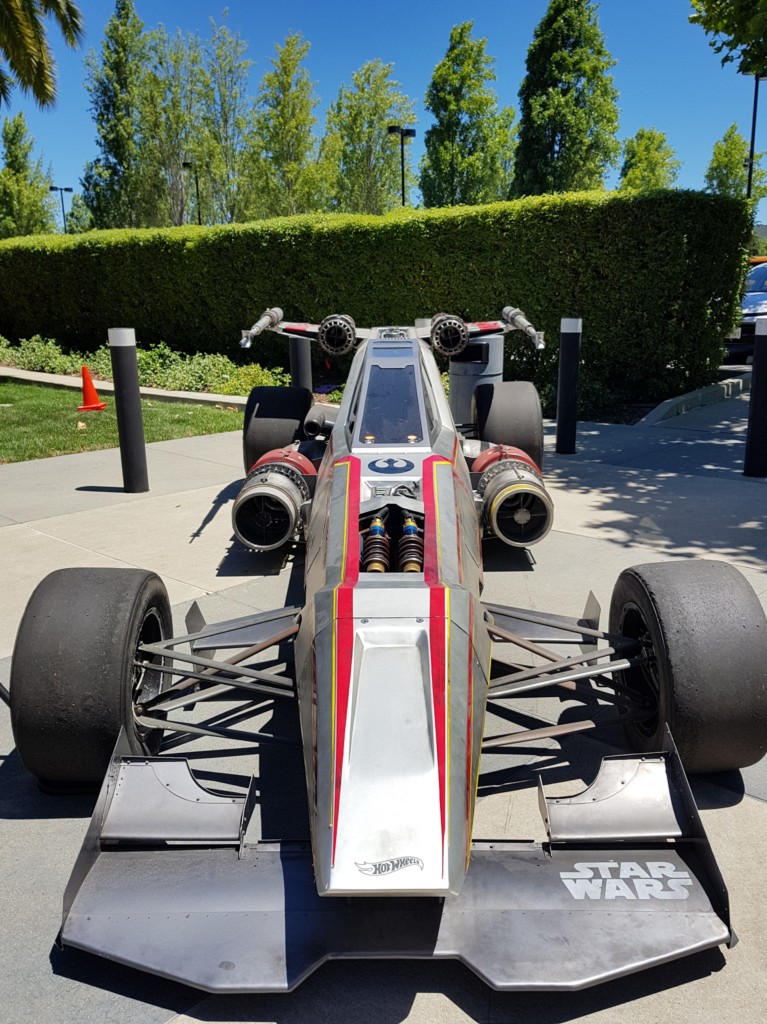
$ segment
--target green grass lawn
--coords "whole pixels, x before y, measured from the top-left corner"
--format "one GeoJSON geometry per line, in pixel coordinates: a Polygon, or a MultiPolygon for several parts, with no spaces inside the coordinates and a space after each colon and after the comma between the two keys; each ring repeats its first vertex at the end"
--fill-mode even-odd
{"type": "MultiPolygon", "coordinates": [[[[46,387],[0,380],[0,464],[114,447],[119,445],[114,396],[104,396],[108,407],[102,411],[79,412],[76,407],[83,402],[79,391],[46,387]]],[[[242,429],[242,410],[204,405],[183,404],[144,399],[142,403],[145,438],[147,442],[159,441],[242,429]]]]}

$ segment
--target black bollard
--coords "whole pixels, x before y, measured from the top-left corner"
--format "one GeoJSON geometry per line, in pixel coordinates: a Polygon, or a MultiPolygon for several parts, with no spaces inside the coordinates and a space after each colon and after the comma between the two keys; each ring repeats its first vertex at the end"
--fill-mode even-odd
{"type": "Polygon", "coordinates": [[[309,391],[313,391],[313,385],[311,361],[311,347],[309,338],[301,338],[289,337],[289,349],[291,380],[292,386],[305,388],[309,391]]]}
{"type": "Polygon", "coordinates": [[[135,332],[133,328],[114,328],[108,330],[108,334],[115,392],[115,403],[124,487],[126,493],[140,493],[149,491],[145,442],[138,374],[135,332]]]}
{"type": "Polygon", "coordinates": [[[561,322],[556,422],[556,453],[561,454],[576,454],[577,396],[582,322],[581,318],[563,318],[561,322]]]}
{"type": "Polygon", "coordinates": [[[743,472],[745,476],[756,477],[767,477],[767,322],[757,320],[755,326],[754,348],[747,432],[743,472]]]}

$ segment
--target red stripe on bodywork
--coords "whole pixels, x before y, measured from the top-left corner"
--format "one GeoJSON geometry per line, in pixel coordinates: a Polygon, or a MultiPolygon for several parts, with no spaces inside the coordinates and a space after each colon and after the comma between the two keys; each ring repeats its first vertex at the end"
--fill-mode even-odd
{"type": "Polygon", "coordinates": [[[359,577],[359,517],[361,465],[358,459],[351,456],[338,461],[333,468],[346,467],[347,485],[345,512],[345,548],[341,570],[341,579],[336,589],[335,630],[336,697],[335,702],[335,762],[333,767],[334,803],[332,849],[332,864],[335,859],[345,747],[351,680],[354,639],[354,620],[353,599],[354,589],[359,577]]]}
{"type": "Polygon", "coordinates": [[[438,505],[435,479],[436,467],[440,465],[451,466],[450,462],[441,456],[429,456],[423,463],[422,487],[424,506],[424,581],[429,587],[441,584],[440,571],[438,516],[438,505]]]}
{"type": "Polygon", "coordinates": [[[474,607],[472,601],[469,607],[469,632],[467,676],[467,723],[466,746],[467,755],[466,762],[466,862],[468,866],[471,849],[472,815],[472,798],[473,780],[472,776],[473,762],[473,631],[474,607]]]}
{"type": "Polygon", "coordinates": [[[433,586],[430,590],[430,606],[429,635],[431,678],[440,801],[440,815],[444,871],[444,845],[446,825],[447,767],[446,751],[448,722],[447,689],[445,594],[445,588],[433,586]]]}
{"type": "Polygon", "coordinates": [[[500,331],[504,329],[505,325],[502,321],[477,322],[466,325],[470,328],[475,327],[478,332],[485,333],[500,331]]]}
{"type": "Polygon", "coordinates": [[[423,462],[422,488],[424,507],[424,580],[430,591],[429,641],[432,694],[440,801],[440,814],[444,871],[444,843],[447,824],[447,783],[448,689],[447,653],[446,648],[445,587],[441,580],[439,542],[439,507],[435,478],[437,466],[453,466],[447,459],[439,456],[431,456],[423,462]]]}
{"type": "Polygon", "coordinates": [[[336,741],[334,775],[334,805],[332,851],[332,863],[335,863],[335,858],[340,810],[340,802],[350,690],[353,648],[354,644],[353,588],[342,586],[337,591],[336,652],[336,714],[335,729],[336,741]]]}

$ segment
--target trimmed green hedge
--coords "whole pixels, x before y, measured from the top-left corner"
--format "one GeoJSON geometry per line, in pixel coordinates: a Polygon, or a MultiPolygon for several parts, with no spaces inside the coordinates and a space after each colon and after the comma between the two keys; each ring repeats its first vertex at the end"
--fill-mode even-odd
{"type": "MultiPolygon", "coordinates": [[[[540,356],[517,333],[507,336],[510,375],[535,379],[546,398],[554,394],[560,317],[583,317],[582,411],[596,412],[618,401],[650,402],[705,384],[722,356],[722,339],[736,320],[751,219],[745,202],[702,193],[674,190],[643,194],[585,193],[538,197],[484,206],[425,211],[402,210],[384,217],[317,215],[222,227],[96,232],[75,236],[41,236],[0,242],[0,333],[13,339],[39,333],[86,351],[103,343],[109,326],[134,326],[141,344],[163,341],[181,351],[236,352],[240,329],[249,326],[267,306],[280,305],[289,319],[316,321],[331,312],[347,312],[361,326],[408,322],[444,310],[474,319],[496,318],[504,304],[518,305],[548,338],[548,349],[540,356]]],[[[251,358],[268,366],[286,363],[285,342],[267,334],[251,351],[251,358]]]]}

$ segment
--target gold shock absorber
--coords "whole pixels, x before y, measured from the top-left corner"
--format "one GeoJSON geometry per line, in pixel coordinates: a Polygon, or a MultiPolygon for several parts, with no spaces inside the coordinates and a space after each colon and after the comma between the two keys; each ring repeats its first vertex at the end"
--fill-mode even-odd
{"type": "Polygon", "coordinates": [[[390,539],[386,533],[384,523],[381,517],[376,516],[372,521],[363,545],[362,563],[364,572],[387,572],[390,562],[390,539]]]}
{"type": "Polygon", "coordinates": [[[423,572],[424,541],[415,520],[408,516],[404,521],[402,538],[398,546],[399,572],[423,572]]]}

